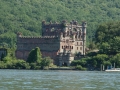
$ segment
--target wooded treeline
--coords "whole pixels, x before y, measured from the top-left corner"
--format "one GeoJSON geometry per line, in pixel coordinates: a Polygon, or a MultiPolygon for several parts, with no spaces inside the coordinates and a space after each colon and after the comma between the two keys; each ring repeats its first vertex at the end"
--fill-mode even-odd
{"type": "Polygon", "coordinates": [[[98,28],[96,29],[94,41],[89,47],[91,49],[95,48],[95,46],[97,47],[98,51],[96,51],[98,52],[94,51],[90,50],[92,51],[86,53],[86,57],[79,60],[74,60],[71,65],[73,66],[77,66],[79,68],[77,69],[82,69],[82,67],[83,67],[87,68],[86,67],[90,70],[100,70],[101,68],[101,64],[103,67],[103,64],[106,70],[108,68],[106,67],[113,68],[114,65],[114,63],[116,68],[120,68],[120,22],[107,22],[109,23],[104,23],[98,26],[98,28]]]}
{"type": "Polygon", "coordinates": [[[2,56],[1,54],[0,63],[0,69],[49,69],[49,67],[55,67],[57,66],[53,65],[53,59],[49,58],[51,57],[46,57],[42,58],[42,55],[39,47],[35,47],[37,48],[31,50],[28,57],[26,61],[21,59],[17,59],[15,56],[14,50],[15,51],[14,49],[7,49],[7,51],[8,51],[6,56],[2,56]]]}
{"type": "Polygon", "coordinates": [[[16,43],[16,34],[17,32],[21,32],[24,34],[22,35],[33,36],[37,36],[41,35],[41,24],[42,20],[46,20],[48,22],[50,21],[55,22],[55,21],[59,22],[62,20],[66,20],[69,22],[74,19],[81,23],[81,21],[86,21],[88,25],[87,30],[87,41],[89,41],[90,42],[94,36],[96,29],[100,23],[115,21],[119,21],[120,19],[120,1],[118,0],[0,0],[0,46],[13,47],[15,47],[16,43]]]}

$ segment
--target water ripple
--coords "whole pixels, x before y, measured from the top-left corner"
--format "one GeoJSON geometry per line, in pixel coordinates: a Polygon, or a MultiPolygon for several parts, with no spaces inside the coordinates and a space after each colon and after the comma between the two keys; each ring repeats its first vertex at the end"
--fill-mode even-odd
{"type": "Polygon", "coordinates": [[[94,72],[88,71],[62,71],[52,70],[54,71],[48,70],[49,71],[45,70],[46,71],[42,70],[43,71],[39,70],[0,70],[0,90],[120,90],[120,73],[118,72],[109,72],[111,73],[105,72],[100,72],[92,71],[94,72]]]}

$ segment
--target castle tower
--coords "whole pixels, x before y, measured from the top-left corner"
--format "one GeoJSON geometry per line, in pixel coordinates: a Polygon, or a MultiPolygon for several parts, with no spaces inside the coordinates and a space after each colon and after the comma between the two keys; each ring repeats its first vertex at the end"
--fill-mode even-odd
{"type": "Polygon", "coordinates": [[[60,65],[61,67],[62,63],[67,63],[65,64],[70,65],[71,61],[73,61],[75,56],[75,53],[81,53],[81,55],[85,55],[86,41],[86,29],[87,25],[86,22],[83,22],[82,25],[78,24],[78,22],[74,20],[73,20],[69,23],[65,22],[67,21],[63,21],[60,23],[55,23],[49,22],[51,23],[46,23],[44,20],[42,23],[42,35],[41,37],[37,37],[31,36],[33,37],[22,36],[21,33],[18,33],[17,36],[17,44],[16,57],[20,59],[26,59],[30,51],[36,47],[39,47],[44,58],[48,56],[54,59],[54,64],[59,65],[60,65]]]}
{"type": "Polygon", "coordinates": [[[83,34],[82,32],[83,36],[82,34],[83,44],[83,55],[85,55],[86,42],[86,31],[87,23],[86,22],[82,22],[82,30],[83,34]]]}

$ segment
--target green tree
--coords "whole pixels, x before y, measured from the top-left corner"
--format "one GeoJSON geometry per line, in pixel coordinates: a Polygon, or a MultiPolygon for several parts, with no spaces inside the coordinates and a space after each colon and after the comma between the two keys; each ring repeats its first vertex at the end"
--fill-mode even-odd
{"type": "Polygon", "coordinates": [[[28,63],[32,63],[35,62],[35,51],[36,50],[32,49],[29,54],[27,60],[28,63]]]}
{"type": "Polygon", "coordinates": [[[99,26],[96,32],[95,36],[95,40],[99,47],[100,51],[100,53],[109,54],[110,55],[114,55],[120,51],[119,47],[120,43],[120,32],[119,34],[120,30],[119,27],[120,29],[120,22],[108,22],[110,23],[105,23],[99,26]]]}
{"type": "Polygon", "coordinates": [[[120,53],[117,54],[110,59],[112,65],[113,64],[115,63],[116,67],[119,67],[120,69],[120,53]]]}
{"type": "Polygon", "coordinates": [[[49,67],[52,62],[53,64],[53,61],[50,57],[46,57],[42,59],[41,63],[41,67],[43,70],[45,66],[48,66],[49,67]]]}
{"type": "Polygon", "coordinates": [[[42,59],[42,55],[40,51],[39,47],[35,47],[37,48],[31,50],[28,56],[27,61],[27,62],[32,63],[36,63],[40,64],[42,59]]]}
{"type": "Polygon", "coordinates": [[[103,42],[100,46],[99,54],[100,53],[105,54],[109,54],[110,46],[108,42],[103,42]]]}
{"type": "Polygon", "coordinates": [[[118,52],[120,52],[120,36],[118,37],[119,36],[115,37],[110,41],[110,42],[111,51],[113,51],[117,53],[118,52]]]}
{"type": "Polygon", "coordinates": [[[93,63],[92,64],[94,65],[91,65],[97,68],[100,68],[101,64],[105,65],[104,64],[105,61],[109,61],[109,59],[108,55],[104,54],[97,54],[97,56],[94,56],[92,59],[93,63]]]}
{"type": "Polygon", "coordinates": [[[2,62],[5,56],[2,52],[1,56],[1,60],[2,62]]]}
{"type": "Polygon", "coordinates": [[[37,47],[35,49],[35,61],[39,64],[40,64],[42,59],[42,55],[40,51],[40,49],[41,48],[37,47]]]}
{"type": "Polygon", "coordinates": [[[71,62],[71,66],[75,66],[80,65],[83,67],[86,67],[87,62],[87,58],[83,58],[80,60],[75,60],[71,62]]]}
{"type": "Polygon", "coordinates": [[[91,50],[92,50],[96,48],[96,46],[94,42],[90,42],[89,46],[87,47],[91,50]]]}
{"type": "MultiPolygon", "coordinates": [[[[25,35],[30,36],[36,35],[35,36],[41,35],[41,22],[42,20],[46,20],[48,22],[52,20],[53,22],[57,21],[62,22],[60,21],[64,19],[67,20],[69,22],[72,20],[76,20],[79,22],[83,21],[87,21],[88,22],[87,33],[87,41],[90,42],[94,36],[96,29],[100,23],[114,21],[119,21],[120,19],[120,12],[120,8],[119,4],[120,4],[119,0],[115,0],[113,4],[113,0],[105,0],[103,1],[93,0],[53,0],[49,1],[45,0],[10,0],[12,1],[6,0],[0,0],[0,28],[0,43],[6,42],[8,45],[9,46],[15,47],[14,46],[16,42],[16,35],[17,31],[22,32],[24,36],[25,35]],[[10,37],[6,37],[9,36],[10,34],[10,37]],[[14,33],[14,37],[13,35],[14,33]]],[[[100,42],[107,34],[103,33],[99,37],[100,42]]],[[[119,26],[110,32],[110,33],[114,32],[115,29],[120,28],[119,26]]],[[[102,26],[101,28],[106,28],[106,30],[107,30],[106,26],[102,26]]],[[[111,25],[109,25],[111,30],[112,23],[111,25]]]]}

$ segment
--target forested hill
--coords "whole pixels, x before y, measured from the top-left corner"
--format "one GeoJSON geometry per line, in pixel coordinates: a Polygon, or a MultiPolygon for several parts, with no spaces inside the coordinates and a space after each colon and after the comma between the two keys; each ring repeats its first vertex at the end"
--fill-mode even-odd
{"type": "Polygon", "coordinates": [[[46,20],[48,22],[50,21],[55,22],[55,21],[59,22],[63,20],[67,20],[69,22],[74,19],[81,23],[81,21],[85,21],[88,23],[87,34],[89,38],[88,42],[94,35],[94,31],[95,33],[96,28],[100,23],[114,21],[119,21],[120,19],[120,0],[0,0],[0,45],[5,45],[14,46],[16,42],[16,33],[18,32],[22,32],[24,36],[25,35],[32,35],[37,36],[41,34],[41,24],[42,20],[46,20]]]}

